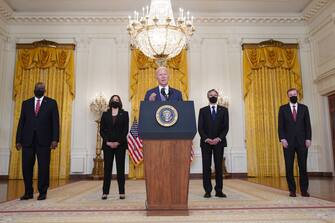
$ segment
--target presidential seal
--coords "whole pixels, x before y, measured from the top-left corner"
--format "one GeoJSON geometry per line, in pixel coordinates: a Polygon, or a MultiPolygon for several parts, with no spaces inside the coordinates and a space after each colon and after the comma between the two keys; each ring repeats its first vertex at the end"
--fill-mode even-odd
{"type": "Polygon", "coordinates": [[[169,105],[162,105],[164,106],[160,106],[156,112],[156,119],[158,123],[162,126],[166,127],[170,127],[174,125],[177,121],[178,119],[178,113],[176,109],[173,106],[169,105]]]}

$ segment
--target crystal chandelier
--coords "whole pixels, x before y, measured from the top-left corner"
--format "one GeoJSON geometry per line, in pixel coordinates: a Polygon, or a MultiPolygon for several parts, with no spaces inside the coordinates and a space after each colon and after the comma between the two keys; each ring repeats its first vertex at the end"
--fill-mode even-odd
{"type": "Polygon", "coordinates": [[[179,54],[184,47],[186,47],[192,35],[195,30],[193,24],[193,15],[191,18],[189,12],[184,13],[183,9],[179,8],[179,16],[176,21],[174,19],[170,0],[151,0],[150,11],[148,6],[142,9],[142,15],[140,16],[139,12],[135,11],[133,18],[129,15],[129,23],[127,30],[130,36],[130,40],[131,46],[139,49],[147,56],[156,60],[160,64],[164,63],[167,59],[172,58],[179,54]]]}

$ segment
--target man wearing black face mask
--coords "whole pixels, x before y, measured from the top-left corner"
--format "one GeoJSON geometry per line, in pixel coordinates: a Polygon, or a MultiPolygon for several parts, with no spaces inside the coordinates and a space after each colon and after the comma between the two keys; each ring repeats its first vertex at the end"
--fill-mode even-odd
{"type": "Polygon", "coordinates": [[[46,200],[47,190],[49,186],[49,177],[50,157],[51,149],[55,149],[57,147],[59,139],[59,116],[57,104],[55,100],[44,96],[45,90],[45,84],[40,82],[35,85],[35,89],[34,91],[35,97],[29,99],[23,102],[22,105],[21,113],[17,129],[16,142],[16,150],[22,150],[22,168],[25,187],[25,194],[19,199],[26,200],[33,198],[33,185],[32,187],[33,172],[36,156],[38,161],[38,189],[39,193],[38,200],[46,200]]]}
{"type": "Polygon", "coordinates": [[[224,149],[227,145],[226,136],[228,132],[229,128],[229,122],[228,109],[224,107],[217,105],[218,93],[215,89],[211,90],[206,94],[211,105],[201,108],[199,114],[198,127],[198,131],[200,135],[201,139],[200,143],[202,155],[203,179],[203,185],[205,192],[204,198],[211,198],[211,192],[213,188],[211,182],[211,169],[212,153],[214,157],[215,169],[215,176],[216,186],[215,184],[216,197],[227,197],[222,191],[223,181],[223,176],[222,165],[224,149]]]}
{"type": "Polygon", "coordinates": [[[311,145],[311,138],[312,136],[310,119],[308,107],[305,105],[297,103],[297,97],[298,93],[296,89],[292,88],[287,91],[287,94],[289,98],[289,103],[281,106],[279,110],[278,121],[278,130],[279,138],[284,150],[285,165],[286,171],[286,177],[289,190],[289,197],[296,197],[296,186],[293,173],[293,170],[295,153],[297,153],[298,162],[300,179],[300,185],[301,195],[304,197],[309,197],[308,188],[309,182],[307,172],[307,161],[308,149],[311,145]]]}

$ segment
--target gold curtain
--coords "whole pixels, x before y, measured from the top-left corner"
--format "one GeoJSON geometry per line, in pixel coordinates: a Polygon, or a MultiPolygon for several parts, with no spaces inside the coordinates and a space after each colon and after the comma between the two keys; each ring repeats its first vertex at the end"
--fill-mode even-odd
{"type": "MultiPolygon", "coordinates": [[[[132,107],[131,114],[131,123],[136,117],[138,121],[139,107],[140,103],[144,98],[146,91],[157,86],[157,81],[155,77],[155,71],[158,66],[153,60],[147,57],[140,51],[134,48],[131,53],[130,85],[130,98],[132,107]]],[[[183,96],[183,100],[188,100],[188,84],[187,61],[187,52],[184,48],[181,53],[177,56],[171,59],[167,62],[167,66],[169,69],[169,85],[181,91],[183,96]]],[[[143,163],[136,166],[135,167],[131,160],[129,162],[129,178],[144,178],[143,163]]]]}
{"type": "Polygon", "coordinates": [[[248,176],[285,176],[285,166],[282,147],[279,141],[277,131],[278,113],[280,105],[288,103],[287,92],[288,89],[294,87],[298,89],[299,99],[302,99],[302,87],[300,66],[297,45],[285,45],[275,41],[271,41],[266,44],[249,44],[243,45],[244,95],[246,119],[246,137],[248,176]]]}
{"type": "MultiPolygon", "coordinates": [[[[53,179],[65,179],[69,177],[70,169],[71,135],[72,104],[75,94],[74,56],[74,45],[70,44],[65,44],[69,47],[42,47],[44,46],[31,47],[31,45],[23,46],[18,45],[16,55],[16,66],[13,91],[13,98],[15,102],[12,145],[9,170],[9,179],[22,179],[21,155],[21,151],[16,151],[15,146],[16,131],[21,109],[21,105],[24,100],[33,97],[35,83],[42,81],[46,84],[46,96],[53,98],[57,101],[60,118],[60,141],[58,147],[51,152],[50,177],[53,179]]],[[[36,178],[37,166],[37,161],[34,172],[36,178]]]]}

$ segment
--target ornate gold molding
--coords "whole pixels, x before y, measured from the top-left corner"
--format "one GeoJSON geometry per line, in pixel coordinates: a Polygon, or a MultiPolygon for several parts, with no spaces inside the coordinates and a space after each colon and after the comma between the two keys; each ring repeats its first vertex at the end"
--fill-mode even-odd
{"type": "Polygon", "coordinates": [[[246,43],[242,44],[242,49],[253,48],[271,47],[288,48],[299,48],[299,44],[297,43],[283,43],[283,42],[271,39],[269,40],[263,41],[259,43],[246,43]]]}
{"type": "Polygon", "coordinates": [[[43,39],[44,40],[38,41],[36,41],[32,43],[20,43],[16,44],[16,48],[19,49],[28,49],[41,47],[56,48],[62,48],[71,49],[75,49],[75,44],[60,44],[56,42],[51,41],[43,39]]]}

